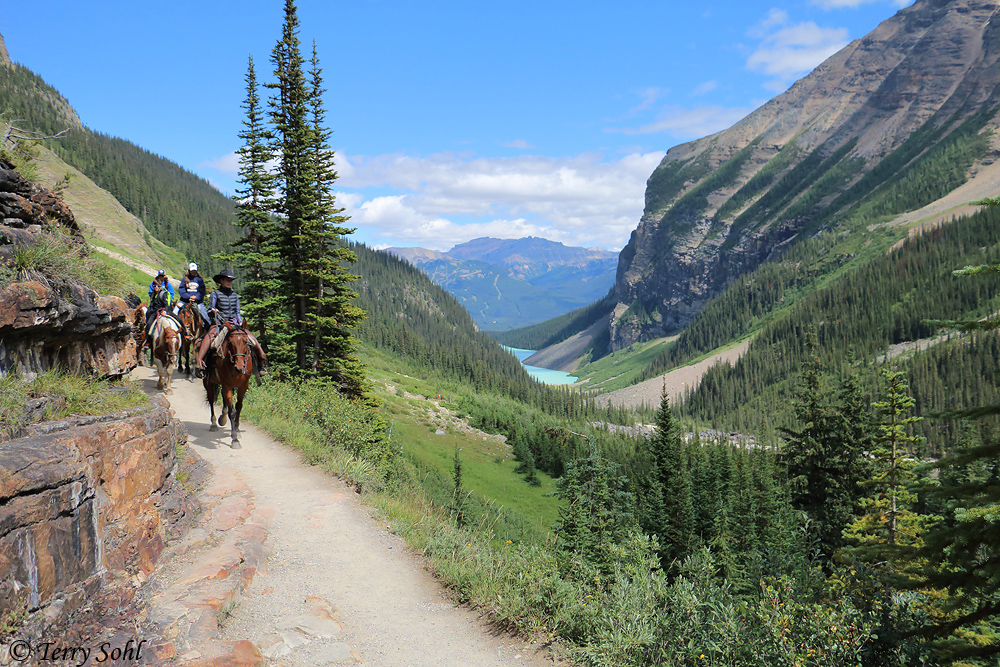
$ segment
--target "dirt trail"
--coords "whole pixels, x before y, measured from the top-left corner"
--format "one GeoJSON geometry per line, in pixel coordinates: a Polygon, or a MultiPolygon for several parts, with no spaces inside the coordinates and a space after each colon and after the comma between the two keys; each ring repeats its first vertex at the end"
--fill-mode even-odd
{"type": "MultiPolygon", "coordinates": [[[[336,637],[311,641],[272,661],[268,665],[364,664],[373,666],[500,667],[515,665],[552,665],[551,658],[525,641],[493,632],[474,611],[454,606],[440,584],[425,570],[421,559],[374,517],[352,489],[322,470],[304,463],[298,452],[276,442],[244,420],[240,451],[229,448],[229,427],[211,433],[208,429],[208,411],[200,381],[190,382],[175,373],[170,404],[188,429],[190,446],[218,469],[233,468],[251,489],[256,507],[274,512],[269,531],[273,552],[265,572],[259,572],[222,630],[223,639],[250,639],[263,649],[288,623],[308,610],[307,595],[318,596],[330,602],[343,629],[336,637]],[[347,644],[354,653],[333,650],[347,644]]],[[[150,369],[139,369],[133,374],[145,380],[150,369]]]]}

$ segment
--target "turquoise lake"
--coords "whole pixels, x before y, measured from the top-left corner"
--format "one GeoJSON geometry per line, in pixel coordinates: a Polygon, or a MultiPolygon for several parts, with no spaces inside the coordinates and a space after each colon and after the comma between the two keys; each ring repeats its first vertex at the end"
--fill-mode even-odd
{"type": "Polygon", "coordinates": [[[537,367],[523,364],[523,361],[536,351],[516,348],[504,347],[509,351],[520,361],[527,372],[535,379],[543,383],[553,385],[560,385],[573,384],[579,379],[564,372],[537,367]]]}

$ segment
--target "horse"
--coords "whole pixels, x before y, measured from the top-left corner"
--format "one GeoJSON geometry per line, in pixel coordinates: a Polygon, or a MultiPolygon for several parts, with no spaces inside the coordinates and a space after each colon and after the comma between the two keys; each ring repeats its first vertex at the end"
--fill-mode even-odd
{"type": "Polygon", "coordinates": [[[204,377],[203,382],[211,412],[211,431],[217,431],[219,426],[226,426],[227,416],[231,426],[231,448],[236,449],[242,448],[238,439],[240,415],[245,394],[248,389],[253,370],[252,346],[249,339],[249,333],[241,326],[222,323],[211,348],[215,351],[215,357],[204,377]],[[222,400],[225,411],[221,411],[216,424],[214,405],[221,388],[222,400]],[[233,399],[234,390],[236,394],[235,405],[233,399]]]}
{"type": "Polygon", "coordinates": [[[182,343],[179,368],[185,372],[186,376],[190,381],[192,371],[190,356],[192,347],[197,351],[200,342],[204,335],[206,328],[196,303],[188,300],[180,310],[178,316],[188,335],[184,339],[182,343]]]}
{"type": "Polygon", "coordinates": [[[156,389],[163,389],[167,394],[171,393],[170,385],[173,371],[177,364],[182,337],[179,325],[170,317],[158,314],[152,328],[151,339],[152,356],[156,366],[159,378],[156,389]]]}
{"type": "Polygon", "coordinates": [[[145,342],[145,318],[147,310],[146,306],[140,303],[134,310],[132,326],[132,336],[136,346],[136,356],[138,365],[142,367],[143,346],[145,342]]]}

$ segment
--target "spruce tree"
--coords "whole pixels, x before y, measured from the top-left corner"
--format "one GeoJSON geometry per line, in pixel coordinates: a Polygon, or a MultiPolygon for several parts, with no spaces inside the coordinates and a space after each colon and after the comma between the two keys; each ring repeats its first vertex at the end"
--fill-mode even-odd
{"type": "Polygon", "coordinates": [[[357,294],[349,287],[358,277],[345,269],[344,263],[356,263],[356,255],[347,245],[345,238],[356,230],[345,226],[349,219],[337,205],[334,184],[337,178],[334,153],[328,143],[330,132],[325,126],[325,111],[321,98],[325,91],[316,47],[314,42],[311,60],[309,110],[312,133],[310,149],[313,163],[314,185],[314,206],[302,225],[302,281],[306,294],[306,315],[303,325],[306,334],[311,337],[308,369],[312,374],[334,378],[343,394],[357,398],[365,396],[368,388],[364,367],[353,354],[356,342],[351,332],[365,316],[365,312],[352,303],[357,294]]]}
{"type": "Polygon", "coordinates": [[[615,565],[624,555],[619,547],[635,534],[634,497],[627,489],[627,480],[621,473],[618,465],[604,458],[595,450],[587,457],[578,459],[568,464],[565,475],[557,481],[557,495],[564,503],[559,509],[560,520],[554,527],[557,536],[556,557],[560,570],[564,575],[576,578],[587,578],[595,570],[603,576],[614,575],[615,565]]]}
{"type": "Polygon", "coordinates": [[[793,508],[804,512],[815,525],[815,535],[825,558],[830,559],[845,542],[842,532],[852,520],[862,493],[858,483],[866,467],[863,451],[859,450],[865,439],[857,435],[858,428],[854,421],[865,419],[851,406],[845,411],[832,405],[825,381],[825,368],[817,355],[815,333],[809,332],[806,342],[808,357],[803,366],[794,408],[801,429],[781,429],[786,440],[780,456],[787,467],[793,508]]]}
{"type": "Polygon", "coordinates": [[[274,81],[264,85],[273,91],[269,103],[273,131],[271,149],[278,161],[276,180],[279,193],[276,210],[283,222],[276,245],[282,259],[275,276],[275,296],[287,321],[287,337],[278,344],[272,345],[272,354],[277,362],[300,371],[309,367],[307,342],[311,339],[304,327],[307,319],[308,294],[304,282],[304,267],[303,226],[310,217],[316,217],[314,160],[312,154],[312,129],[309,122],[308,90],[298,35],[299,23],[295,2],[286,0],[282,35],[271,53],[274,81]]]}
{"type": "MultiPolygon", "coordinates": [[[[1000,639],[996,630],[1000,609],[1000,462],[1000,440],[994,435],[984,435],[982,443],[962,449],[934,464],[941,472],[939,485],[930,487],[929,492],[936,505],[942,508],[943,519],[926,532],[922,545],[910,552],[910,588],[947,590],[949,594],[938,616],[913,632],[931,641],[942,661],[954,661],[961,657],[996,659],[1000,652],[1000,639]]],[[[988,331],[1000,328],[1000,318],[989,318],[984,320],[937,321],[933,323],[970,331],[988,331]]],[[[1000,404],[972,407],[948,413],[941,416],[974,421],[1000,413],[1000,404]]],[[[958,276],[1000,274],[1000,264],[969,267],[953,272],[958,276]]],[[[1000,207],[999,197],[974,203],[992,208],[1000,207]]]]}
{"type": "Polygon", "coordinates": [[[248,310],[258,318],[271,361],[278,369],[291,374],[329,378],[343,395],[369,401],[365,368],[354,355],[355,340],[351,332],[365,317],[364,311],[351,302],[357,295],[349,285],[358,278],[343,266],[357,260],[345,237],[354,232],[336,201],[333,187],[337,177],[333,152],[329,146],[330,131],[325,127],[322,73],[315,44],[308,74],[300,49],[298,14],[293,0],[286,0],[282,35],[271,52],[274,81],[264,85],[272,92],[268,102],[270,129],[264,129],[252,60],[248,77],[247,115],[241,152],[241,181],[246,187],[239,192],[240,210],[237,224],[248,231],[226,257],[246,270],[248,282],[243,294],[248,310]],[[277,169],[270,174],[267,164],[276,158],[277,169]]]}
{"type": "Polygon", "coordinates": [[[259,98],[254,63],[251,56],[246,77],[247,96],[242,107],[245,111],[244,128],[238,135],[244,143],[237,152],[240,164],[235,199],[237,205],[235,225],[243,229],[245,235],[232,243],[230,252],[218,254],[216,258],[235,267],[242,281],[241,292],[242,309],[250,326],[258,331],[262,345],[269,349],[272,336],[280,336],[284,330],[280,322],[280,311],[276,304],[273,273],[281,258],[275,245],[280,228],[275,217],[274,178],[267,167],[271,157],[268,145],[270,133],[265,124],[259,98]]]}
{"type": "Polygon", "coordinates": [[[689,470],[684,455],[681,438],[671,410],[665,386],[661,393],[661,402],[656,417],[656,431],[650,441],[650,448],[652,456],[651,481],[651,505],[659,515],[652,517],[651,527],[658,538],[661,566],[666,568],[672,563],[682,561],[694,549],[695,519],[689,470]]]}

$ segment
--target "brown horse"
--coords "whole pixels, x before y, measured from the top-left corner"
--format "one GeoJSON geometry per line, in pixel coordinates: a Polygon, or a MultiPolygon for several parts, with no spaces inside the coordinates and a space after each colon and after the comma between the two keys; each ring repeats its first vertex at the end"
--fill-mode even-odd
{"type": "Polygon", "coordinates": [[[253,372],[252,346],[249,340],[249,333],[241,327],[224,323],[220,328],[216,339],[212,344],[215,356],[203,380],[211,412],[211,431],[217,431],[214,404],[221,388],[224,411],[220,411],[218,426],[226,426],[227,416],[231,424],[231,448],[236,449],[241,447],[238,437],[240,415],[244,398],[253,372]],[[236,395],[235,405],[233,398],[234,391],[236,395]]]}
{"type": "Polygon", "coordinates": [[[170,385],[174,368],[177,364],[182,336],[179,327],[175,321],[169,317],[158,315],[153,325],[151,336],[152,355],[159,377],[156,389],[163,389],[167,394],[171,393],[170,385]]]}
{"type": "Polygon", "coordinates": [[[190,357],[192,347],[197,350],[206,328],[197,306],[194,302],[188,301],[180,310],[178,316],[187,333],[187,337],[183,339],[180,355],[179,369],[185,373],[187,378],[191,378],[192,370],[190,357]]]}

